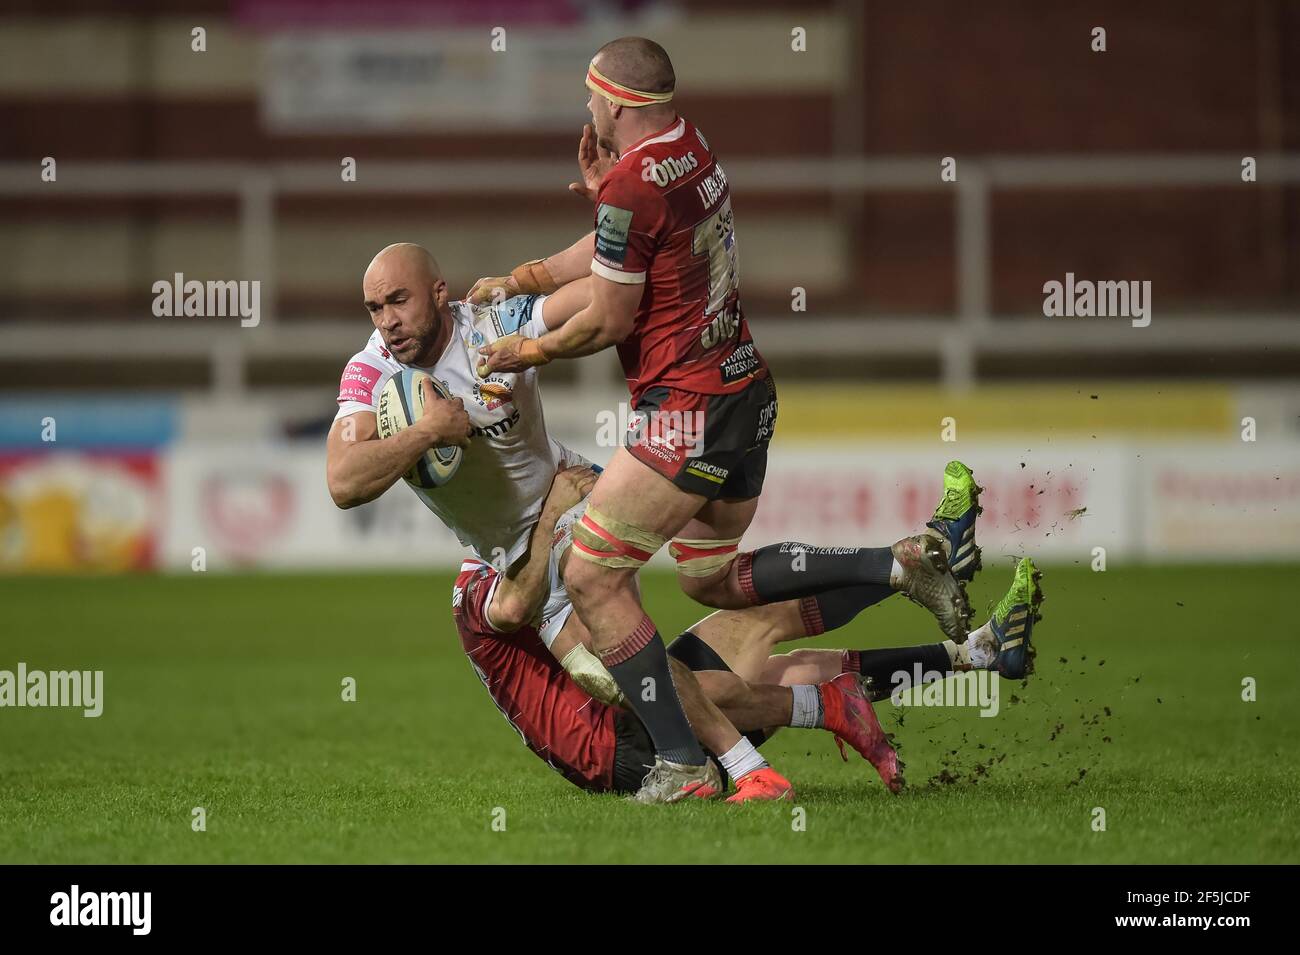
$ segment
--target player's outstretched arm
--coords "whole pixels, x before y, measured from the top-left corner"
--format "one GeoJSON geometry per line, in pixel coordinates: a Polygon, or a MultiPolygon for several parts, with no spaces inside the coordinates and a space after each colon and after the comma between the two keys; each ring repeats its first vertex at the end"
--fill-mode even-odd
{"type": "Polygon", "coordinates": [[[537,523],[532,532],[525,557],[510,569],[502,572],[487,611],[489,622],[498,630],[508,632],[520,629],[534,618],[549,593],[550,545],[558,522],[565,512],[582,500],[595,484],[596,474],[590,467],[576,466],[559,470],[556,474],[537,523]]]}
{"type": "Polygon", "coordinates": [[[477,280],[466,295],[466,300],[474,304],[485,304],[523,294],[549,294],[570,283],[589,275],[595,244],[593,230],[566,249],[544,258],[522,263],[506,276],[484,277],[477,280]]]}
{"type": "Polygon", "coordinates": [[[627,284],[592,275],[591,281],[591,303],[568,320],[563,326],[539,339],[538,343],[547,360],[558,358],[574,358],[590,355],[623,341],[632,330],[636,311],[644,291],[644,283],[627,284]]]}
{"type": "Polygon", "coordinates": [[[425,404],[424,414],[413,425],[386,439],[379,439],[376,418],[373,412],[361,411],[335,421],[328,435],[326,477],[331,497],[337,506],[346,509],[366,503],[379,497],[413,466],[420,456],[433,448],[453,445],[468,446],[471,424],[461,399],[441,399],[426,382],[422,382],[425,404]]]}
{"type": "Polygon", "coordinates": [[[486,372],[519,372],[558,358],[574,358],[590,355],[623,341],[632,330],[636,313],[644,288],[643,284],[624,284],[593,275],[591,281],[592,300],[590,305],[578,312],[559,328],[536,339],[513,337],[505,338],[480,348],[480,354],[486,358],[486,372]]]}
{"type": "Polygon", "coordinates": [[[546,257],[543,261],[549,273],[557,286],[562,286],[591,274],[591,264],[595,250],[595,234],[594,230],[587,233],[566,249],[546,257]]]}
{"type": "Polygon", "coordinates": [[[565,285],[552,294],[546,297],[542,311],[542,322],[549,332],[561,327],[577,314],[589,307],[592,301],[592,276],[587,276],[565,285]]]}

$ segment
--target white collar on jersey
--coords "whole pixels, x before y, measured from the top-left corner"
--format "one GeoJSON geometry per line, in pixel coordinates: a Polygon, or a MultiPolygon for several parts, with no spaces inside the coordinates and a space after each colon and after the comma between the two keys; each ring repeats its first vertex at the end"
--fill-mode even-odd
{"type": "Polygon", "coordinates": [[[653,134],[630,147],[620,155],[620,160],[646,146],[655,144],[675,141],[681,138],[685,132],[685,118],[680,118],[665,131],[657,134],[653,134]]]}

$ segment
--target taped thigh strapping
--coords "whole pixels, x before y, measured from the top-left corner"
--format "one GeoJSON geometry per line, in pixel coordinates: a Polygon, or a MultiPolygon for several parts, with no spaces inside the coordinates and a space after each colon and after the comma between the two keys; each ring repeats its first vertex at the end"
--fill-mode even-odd
{"type": "Polygon", "coordinates": [[[604,514],[589,504],[582,517],[573,527],[573,549],[584,559],[602,566],[614,568],[640,568],[667,542],[665,537],[604,514]]]}
{"type": "Polygon", "coordinates": [[[728,565],[736,557],[741,538],[722,540],[674,538],[668,552],[676,560],[678,573],[684,576],[695,578],[709,577],[728,565]]]}

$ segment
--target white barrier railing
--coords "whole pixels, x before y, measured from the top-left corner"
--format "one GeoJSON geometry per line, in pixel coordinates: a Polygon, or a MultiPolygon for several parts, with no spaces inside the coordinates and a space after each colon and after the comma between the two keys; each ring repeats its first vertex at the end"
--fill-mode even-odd
{"type": "MultiPolygon", "coordinates": [[[[990,253],[988,197],[991,187],[1022,189],[1224,185],[1253,188],[1241,181],[1241,155],[1159,156],[1128,155],[1060,158],[990,157],[960,160],[957,182],[940,181],[938,158],[729,160],[728,176],[737,191],[752,190],[786,194],[850,193],[926,189],[956,193],[956,316],[871,320],[869,339],[847,333],[850,320],[811,321],[755,320],[756,337],[766,354],[844,354],[860,341],[874,353],[936,355],[946,387],[961,388],[973,385],[980,348],[1031,354],[1051,349],[1129,347],[1137,341],[1126,322],[1021,324],[1014,335],[997,335],[989,307],[990,253]]],[[[213,388],[227,397],[244,391],[249,358],[286,354],[336,358],[354,351],[358,338],[356,323],[327,322],[294,328],[291,340],[275,322],[276,277],[265,263],[273,262],[277,227],[275,203],[278,196],[383,193],[518,195],[560,190],[573,176],[570,162],[375,162],[354,182],[342,183],[336,163],[320,162],[257,165],[229,163],[67,163],[59,164],[57,184],[42,182],[38,162],[0,164],[0,196],[233,196],[238,200],[242,276],[261,280],[261,321],[256,335],[230,335],[208,326],[172,327],[167,335],[129,336],[131,354],[165,357],[204,357],[212,363],[213,388]]],[[[1231,320],[1169,315],[1140,331],[1142,350],[1167,352],[1300,346],[1300,323],[1278,316],[1232,316],[1231,320]]],[[[65,357],[95,357],[124,351],[123,323],[60,324],[58,352],[65,357]]],[[[0,324],[0,353],[15,357],[48,355],[50,333],[34,319],[0,324]]],[[[1258,184],[1300,182],[1300,154],[1257,154],[1258,184]]],[[[607,369],[596,362],[579,365],[580,383],[595,386],[607,369]]]]}

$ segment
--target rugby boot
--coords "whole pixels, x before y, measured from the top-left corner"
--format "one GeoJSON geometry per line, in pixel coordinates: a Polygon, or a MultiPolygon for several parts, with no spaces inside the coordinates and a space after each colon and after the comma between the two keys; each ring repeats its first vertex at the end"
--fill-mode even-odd
{"type": "Polygon", "coordinates": [[[936,531],[945,541],[949,565],[958,580],[969,582],[982,565],[980,548],[975,543],[975,518],[983,511],[978,502],[982,489],[974,480],[972,471],[960,461],[952,460],[945,467],[943,497],[927,527],[936,531]]]}
{"type": "Polygon", "coordinates": [[[747,773],[736,780],[736,792],[724,801],[728,803],[737,804],[754,801],[771,801],[794,800],[793,786],[772,767],[766,766],[747,773]]]}
{"type": "Polygon", "coordinates": [[[888,736],[883,730],[865,693],[860,676],[854,673],[845,673],[828,682],[818,685],[823,711],[823,727],[835,735],[841,754],[847,760],[842,743],[847,742],[874,767],[889,790],[897,794],[903,787],[902,766],[888,736]]]}
{"type": "Polygon", "coordinates": [[[902,569],[901,579],[890,583],[911,600],[933,612],[945,636],[960,644],[966,641],[970,626],[971,610],[963,583],[954,576],[949,566],[944,543],[941,538],[930,532],[899,540],[892,548],[893,557],[902,569]]]}
{"type": "Polygon", "coordinates": [[[723,791],[721,777],[715,763],[711,759],[699,766],[675,763],[656,756],[656,762],[644,778],[640,789],[628,798],[639,803],[673,803],[697,794],[699,798],[709,798],[723,791]]]}
{"type": "Polygon", "coordinates": [[[1020,559],[1015,570],[1011,588],[998,604],[991,619],[972,636],[976,646],[982,647],[996,661],[989,668],[1009,679],[1021,679],[1033,672],[1033,659],[1036,652],[1031,643],[1031,636],[1034,624],[1042,619],[1038,609],[1045,597],[1039,583],[1043,575],[1028,557],[1020,559]]]}

